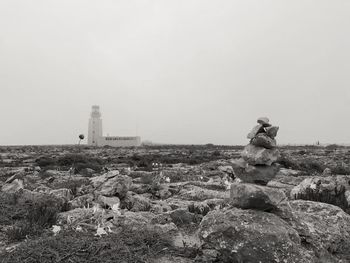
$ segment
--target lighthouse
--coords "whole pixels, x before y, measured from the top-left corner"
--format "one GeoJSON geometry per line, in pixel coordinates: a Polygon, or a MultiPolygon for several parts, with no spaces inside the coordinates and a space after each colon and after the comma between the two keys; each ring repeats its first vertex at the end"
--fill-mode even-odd
{"type": "Polygon", "coordinates": [[[99,106],[95,105],[91,107],[93,108],[92,109],[89,121],[88,134],[88,145],[97,146],[98,146],[100,138],[102,137],[102,122],[100,110],[99,106]]]}
{"type": "Polygon", "coordinates": [[[96,105],[93,105],[89,121],[88,134],[88,145],[93,146],[101,146],[124,147],[137,147],[141,145],[141,138],[138,136],[103,136],[102,129],[102,122],[100,110],[100,107],[96,105]]]}

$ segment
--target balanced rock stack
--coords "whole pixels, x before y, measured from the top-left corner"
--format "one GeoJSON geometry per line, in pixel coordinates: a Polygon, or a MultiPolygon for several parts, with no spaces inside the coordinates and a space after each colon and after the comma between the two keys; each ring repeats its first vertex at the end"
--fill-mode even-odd
{"type": "Polygon", "coordinates": [[[251,131],[246,137],[251,141],[244,149],[241,154],[242,158],[233,162],[233,166],[235,174],[240,180],[244,182],[265,185],[276,176],[279,169],[275,163],[280,156],[279,151],[276,146],[276,138],[279,127],[270,125],[268,118],[262,117],[257,120],[258,124],[251,131]]]}
{"type": "Polygon", "coordinates": [[[266,211],[271,211],[275,209],[283,202],[287,199],[283,191],[266,186],[265,185],[276,176],[279,169],[277,164],[275,164],[280,155],[278,150],[276,147],[276,142],[275,138],[280,127],[270,125],[268,118],[259,118],[257,121],[258,123],[247,136],[250,142],[244,149],[241,154],[241,159],[233,161],[233,167],[235,175],[238,179],[230,186],[230,201],[233,206],[243,209],[252,209],[266,211]]]}

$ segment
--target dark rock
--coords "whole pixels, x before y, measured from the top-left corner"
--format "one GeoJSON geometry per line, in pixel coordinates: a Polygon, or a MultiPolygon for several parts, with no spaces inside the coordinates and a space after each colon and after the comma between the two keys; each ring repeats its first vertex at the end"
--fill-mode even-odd
{"type": "Polygon", "coordinates": [[[193,223],[198,223],[201,221],[202,217],[201,215],[195,214],[190,212],[186,209],[177,209],[168,213],[170,216],[172,220],[177,226],[181,226],[186,225],[193,223]]]}
{"type": "Polygon", "coordinates": [[[268,149],[272,149],[276,147],[276,140],[272,139],[266,134],[261,133],[259,134],[251,140],[251,144],[256,146],[261,147],[268,149]]]}
{"type": "Polygon", "coordinates": [[[286,195],[280,190],[268,187],[250,184],[235,183],[231,185],[230,194],[230,204],[233,206],[244,209],[253,209],[265,211],[269,211],[276,210],[279,204],[287,199],[286,195]]]}
{"type": "Polygon", "coordinates": [[[135,212],[144,211],[149,211],[151,207],[151,203],[149,199],[146,197],[141,195],[135,194],[131,193],[133,192],[128,192],[123,201],[122,202],[122,206],[126,208],[131,211],[135,212]]]}
{"type": "Polygon", "coordinates": [[[263,165],[253,166],[248,164],[247,162],[242,159],[238,159],[234,161],[232,161],[232,165],[234,172],[235,176],[241,181],[247,183],[253,183],[261,185],[265,185],[270,181],[274,179],[279,170],[279,166],[274,164],[270,166],[263,165]]]}
{"type": "Polygon", "coordinates": [[[266,133],[270,138],[274,139],[277,135],[279,128],[278,126],[270,126],[272,127],[267,127],[266,129],[266,133]]]}

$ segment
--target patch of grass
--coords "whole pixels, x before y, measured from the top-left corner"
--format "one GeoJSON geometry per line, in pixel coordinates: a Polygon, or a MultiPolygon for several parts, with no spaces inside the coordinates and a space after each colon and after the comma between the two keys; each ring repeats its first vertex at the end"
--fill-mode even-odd
{"type": "Polygon", "coordinates": [[[45,200],[42,200],[29,204],[28,208],[28,212],[26,218],[30,225],[33,225],[38,226],[43,228],[50,227],[56,223],[58,213],[60,212],[56,204],[53,199],[49,199],[45,200]]]}
{"type": "Polygon", "coordinates": [[[169,237],[145,229],[133,230],[130,228],[124,228],[118,233],[96,238],[92,233],[61,232],[57,236],[45,237],[23,243],[14,252],[10,253],[6,252],[1,255],[2,263],[19,263],[26,262],[30,263],[64,262],[86,263],[127,262],[152,262],[152,259],[162,254],[167,253],[169,248],[171,248],[171,243],[169,237]]]}
{"type": "Polygon", "coordinates": [[[0,217],[0,225],[5,225],[10,226],[6,229],[5,233],[10,242],[20,241],[28,237],[40,236],[44,230],[50,227],[56,223],[58,213],[67,208],[60,201],[50,196],[46,196],[35,201],[19,202],[18,200],[20,197],[9,194],[1,193],[0,198],[0,206],[1,210],[0,217]]]}
{"type": "Polygon", "coordinates": [[[12,225],[15,220],[19,220],[24,218],[26,214],[26,210],[27,211],[25,206],[17,203],[18,199],[18,195],[16,194],[0,193],[0,225],[12,225]]]}

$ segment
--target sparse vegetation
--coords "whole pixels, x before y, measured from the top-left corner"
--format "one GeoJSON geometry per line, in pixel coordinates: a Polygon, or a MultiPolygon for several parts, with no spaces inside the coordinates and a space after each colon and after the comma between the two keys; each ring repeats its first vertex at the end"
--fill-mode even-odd
{"type": "Polygon", "coordinates": [[[44,198],[33,201],[19,202],[17,194],[8,194],[2,193],[0,198],[1,206],[0,224],[9,226],[5,232],[9,241],[19,241],[29,237],[37,236],[42,234],[44,230],[56,223],[58,213],[65,210],[66,206],[54,198],[46,195],[44,198]]]}
{"type": "Polygon", "coordinates": [[[31,262],[35,263],[62,262],[89,262],[93,263],[104,262],[150,262],[149,260],[172,250],[172,246],[169,237],[144,229],[136,230],[129,228],[125,228],[115,234],[111,234],[102,238],[96,237],[91,233],[77,233],[73,231],[60,233],[56,236],[48,236],[27,242],[18,247],[15,253],[3,253],[1,263],[14,263],[31,262]]]}

